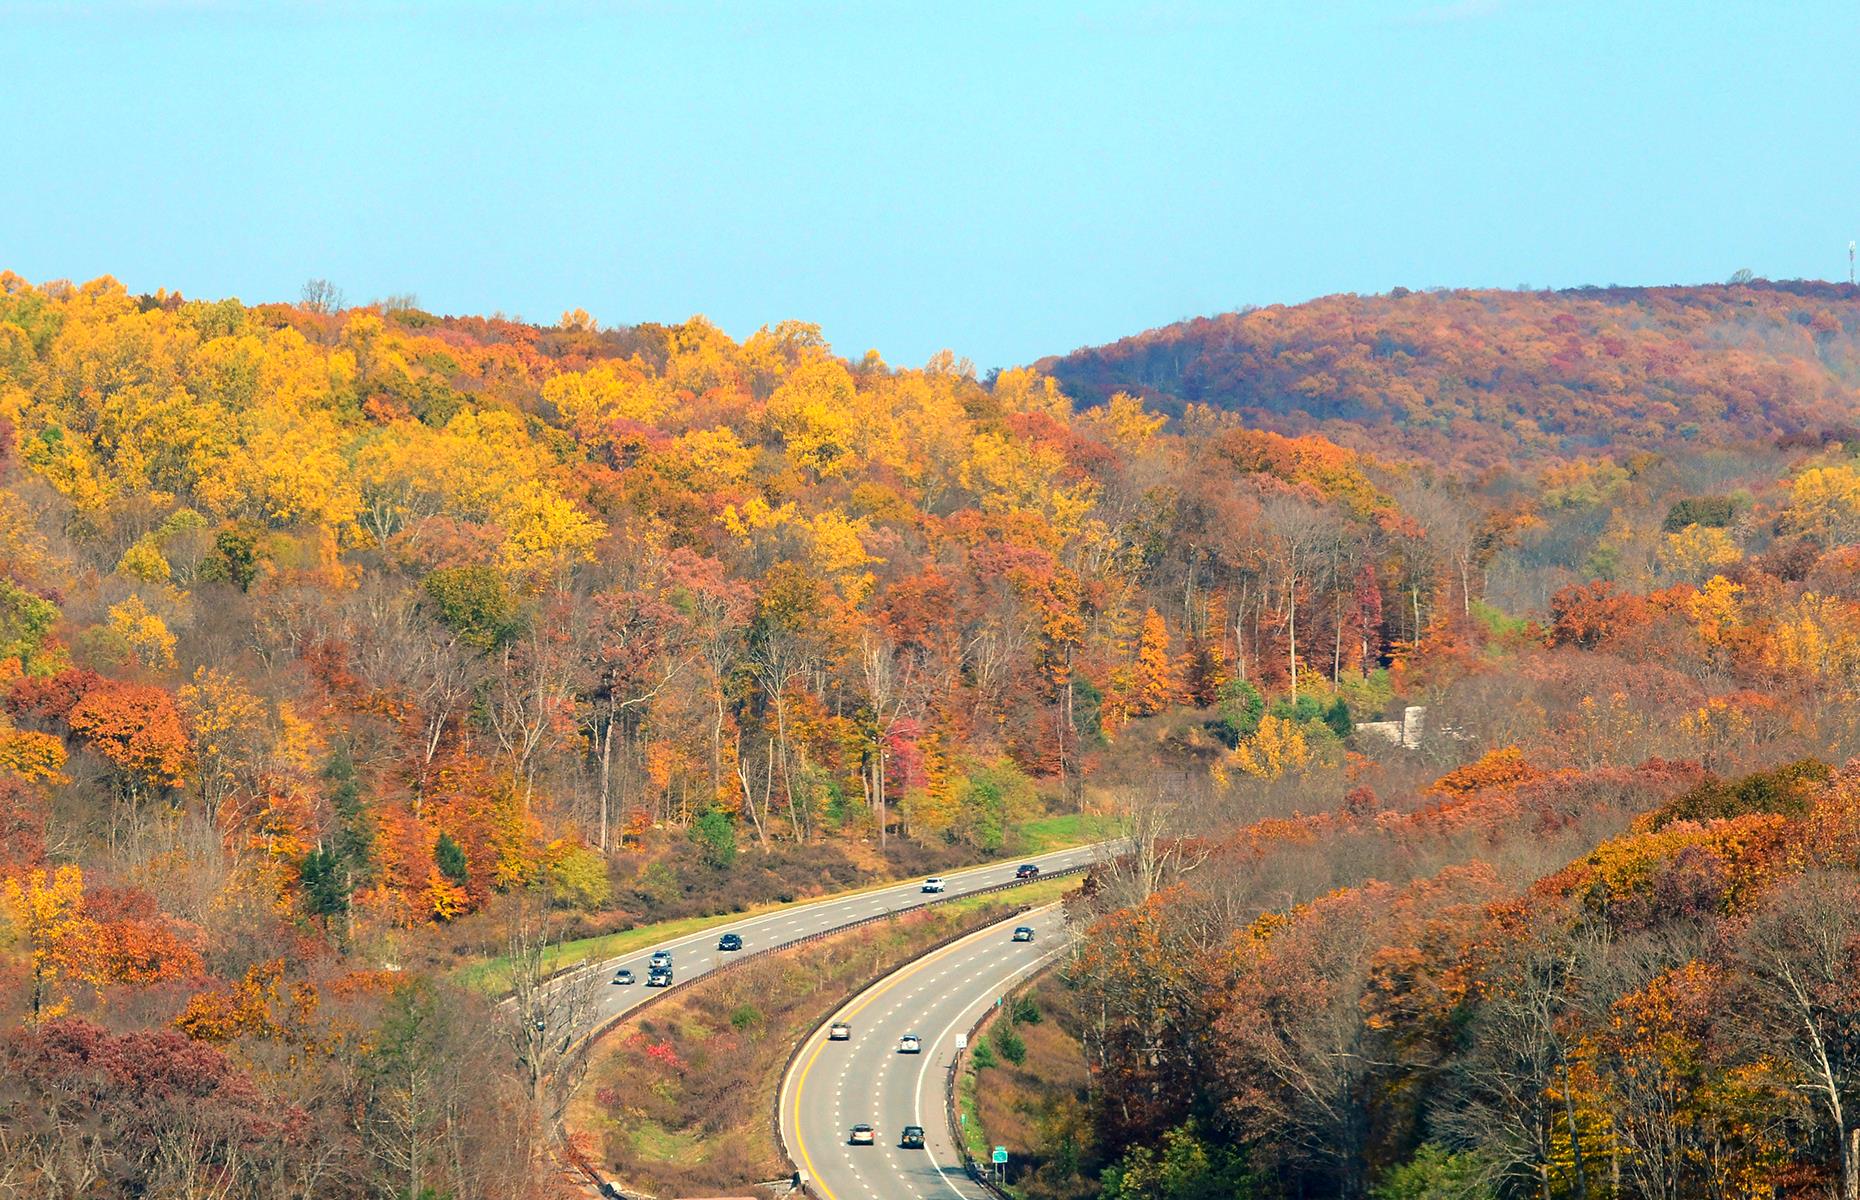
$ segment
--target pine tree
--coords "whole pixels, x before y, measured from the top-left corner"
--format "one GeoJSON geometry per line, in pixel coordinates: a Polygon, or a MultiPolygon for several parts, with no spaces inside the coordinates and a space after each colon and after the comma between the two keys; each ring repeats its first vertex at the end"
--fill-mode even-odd
{"type": "Polygon", "coordinates": [[[434,861],[441,874],[453,882],[462,886],[467,883],[469,876],[466,856],[461,846],[448,834],[440,833],[434,851],[434,861]]]}

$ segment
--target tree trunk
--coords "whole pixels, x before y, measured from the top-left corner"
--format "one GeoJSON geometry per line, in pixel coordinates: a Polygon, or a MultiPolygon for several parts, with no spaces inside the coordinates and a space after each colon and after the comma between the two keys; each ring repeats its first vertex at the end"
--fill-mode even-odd
{"type": "Polygon", "coordinates": [[[1572,1094],[1573,1088],[1567,1062],[1563,1063],[1565,1119],[1569,1134],[1573,1163],[1575,1200],[1588,1200],[1588,1193],[1580,1133],[1577,1127],[1572,1094]]]}
{"type": "Polygon", "coordinates": [[[1290,696],[1292,703],[1296,705],[1298,694],[1297,658],[1296,643],[1296,576],[1295,572],[1288,575],[1287,586],[1288,620],[1288,666],[1290,678],[1290,696]]]}
{"type": "Polygon", "coordinates": [[[615,716],[613,698],[609,696],[608,711],[603,730],[600,770],[599,797],[600,803],[599,826],[599,848],[604,856],[610,849],[610,797],[612,746],[612,735],[615,716]]]}
{"type": "Polygon", "coordinates": [[[768,842],[762,821],[757,811],[752,788],[748,781],[741,754],[740,734],[737,749],[737,777],[741,787],[745,807],[750,817],[759,845],[765,853],[768,848],[768,842]]]}
{"type": "Polygon", "coordinates": [[[1334,619],[1333,676],[1333,685],[1340,684],[1342,619],[1341,612],[1341,594],[1339,591],[1336,596],[1334,619]]]}
{"type": "Polygon", "coordinates": [[[1234,634],[1236,646],[1236,676],[1244,682],[1248,677],[1246,657],[1247,647],[1244,632],[1248,601],[1247,586],[1243,578],[1241,585],[1237,609],[1234,615],[1234,634]]]}

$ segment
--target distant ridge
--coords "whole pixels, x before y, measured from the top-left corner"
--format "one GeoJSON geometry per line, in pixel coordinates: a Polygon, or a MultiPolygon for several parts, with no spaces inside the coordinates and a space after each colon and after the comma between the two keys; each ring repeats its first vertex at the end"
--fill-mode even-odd
{"type": "Polygon", "coordinates": [[[1781,440],[1851,440],[1860,421],[1860,289],[1844,284],[1756,281],[1741,284],[1544,291],[1463,290],[1344,295],[1184,321],[1038,363],[1082,403],[1097,403],[1122,390],[1176,416],[1196,403],[1238,414],[1250,425],[1292,435],[1315,431],[1360,450],[1478,468],[1524,457],[1581,457],[1671,446],[1781,440]]]}

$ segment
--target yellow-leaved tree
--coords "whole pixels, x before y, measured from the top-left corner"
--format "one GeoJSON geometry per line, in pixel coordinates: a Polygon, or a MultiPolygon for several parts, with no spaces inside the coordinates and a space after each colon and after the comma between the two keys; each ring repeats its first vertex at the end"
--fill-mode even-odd
{"type": "Polygon", "coordinates": [[[1692,584],[1708,578],[1741,559],[1741,553],[1732,537],[1723,529],[1711,526],[1693,524],[1668,535],[1658,550],[1659,564],[1671,576],[1692,584]]]}
{"type": "Polygon", "coordinates": [[[70,1004],[62,989],[63,979],[82,976],[82,956],[92,923],[82,915],[84,884],[80,867],[68,865],[51,870],[32,871],[0,882],[0,931],[10,948],[25,955],[29,982],[30,1021],[34,1024],[60,1016],[70,1004]]]}
{"type": "Polygon", "coordinates": [[[1264,780],[1278,779],[1289,772],[1301,769],[1311,762],[1312,754],[1305,735],[1296,723],[1271,714],[1263,716],[1255,733],[1242,741],[1228,757],[1229,764],[1243,773],[1264,780]]]}
{"type": "Polygon", "coordinates": [[[138,595],[133,595],[108,609],[108,631],[144,666],[161,669],[171,669],[175,664],[174,651],[177,640],[160,616],[151,610],[138,595]]]}
{"type": "Polygon", "coordinates": [[[1845,545],[1860,539],[1860,471],[1852,465],[1843,463],[1804,470],[1792,484],[1790,505],[1782,516],[1782,526],[1815,538],[1828,547],[1845,545]]]}
{"type": "Polygon", "coordinates": [[[768,399],[765,419],[780,438],[790,461],[819,480],[843,474],[852,464],[853,413],[857,398],[853,378],[837,361],[823,356],[813,357],[796,367],[768,399]]]}

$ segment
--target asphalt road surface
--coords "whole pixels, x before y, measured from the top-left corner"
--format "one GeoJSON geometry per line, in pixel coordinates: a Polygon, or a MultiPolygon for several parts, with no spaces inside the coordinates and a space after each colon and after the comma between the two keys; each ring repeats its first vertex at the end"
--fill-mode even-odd
{"type": "MultiPolygon", "coordinates": [[[[722,922],[702,931],[646,948],[596,965],[594,1022],[603,1022],[626,1012],[658,990],[646,987],[649,957],[659,948],[672,952],[675,983],[681,983],[704,974],[735,957],[792,942],[867,917],[912,909],[940,896],[922,892],[922,878],[870,891],[796,904],[738,922],[722,922]],[[723,933],[736,933],[744,940],[741,951],[719,951],[718,942],[723,933]],[[622,966],[633,970],[637,982],[618,986],[609,982],[622,966]]],[[[1102,846],[1092,845],[946,873],[944,897],[962,895],[1013,880],[1017,866],[1024,862],[1036,863],[1045,872],[1096,861],[1102,846]]]]}
{"type": "Polygon", "coordinates": [[[992,926],[904,966],[847,1003],[830,1020],[850,1023],[850,1041],[828,1041],[824,1024],[806,1042],[783,1084],[779,1102],[783,1138],[816,1197],[826,1200],[986,1200],[986,1195],[965,1173],[947,1121],[943,1090],[958,1038],[1015,983],[1065,948],[1064,913],[1055,905],[992,926]],[[926,1149],[900,1148],[901,1130],[912,1123],[926,1130],[926,1149]],[[849,1133],[855,1123],[868,1123],[877,1129],[874,1145],[850,1145],[849,1133]],[[909,1033],[922,1039],[921,1054],[899,1053],[899,1039],[909,1033]],[[1033,942],[1013,943],[1012,930],[1019,924],[1035,928],[1033,942]]]}

